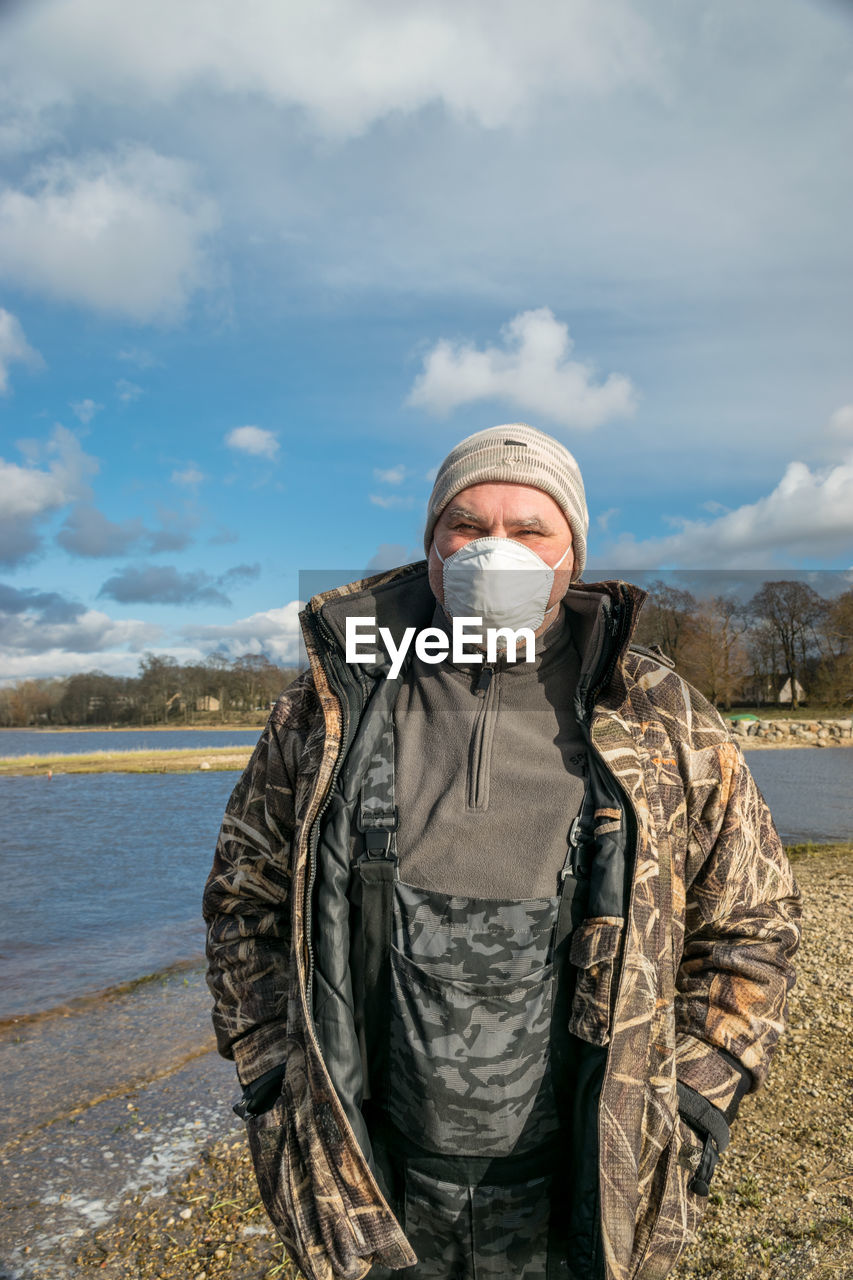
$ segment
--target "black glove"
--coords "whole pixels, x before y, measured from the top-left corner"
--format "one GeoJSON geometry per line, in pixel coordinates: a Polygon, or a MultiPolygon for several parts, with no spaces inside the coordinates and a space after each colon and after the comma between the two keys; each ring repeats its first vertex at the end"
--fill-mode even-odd
{"type": "Polygon", "coordinates": [[[267,1072],[244,1087],[241,1100],[231,1108],[243,1120],[248,1116],[257,1116],[272,1108],[280,1094],[285,1067],[281,1065],[267,1072]]]}
{"type": "Polygon", "coordinates": [[[729,1144],[729,1126],[723,1113],[694,1089],[678,1081],[678,1093],[679,1111],[682,1117],[694,1131],[703,1143],[703,1151],[698,1165],[688,1183],[688,1189],[700,1196],[707,1197],[710,1191],[710,1182],[720,1156],[729,1144]]]}

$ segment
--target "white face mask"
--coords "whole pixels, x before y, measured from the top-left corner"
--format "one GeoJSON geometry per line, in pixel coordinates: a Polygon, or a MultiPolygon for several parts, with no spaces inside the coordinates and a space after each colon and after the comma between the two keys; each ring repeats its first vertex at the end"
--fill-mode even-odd
{"type": "Polygon", "coordinates": [[[484,628],[510,627],[515,630],[525,626],[537,630],[558,605],[547,608],[555,577],[555,571],[568,555],[570,546],[553,568],[530,548],[511,539],[486,536],[469,541],[445,560],[435,548],[443,567],[444,607],[450,617],[480,617],[484,628]]]}

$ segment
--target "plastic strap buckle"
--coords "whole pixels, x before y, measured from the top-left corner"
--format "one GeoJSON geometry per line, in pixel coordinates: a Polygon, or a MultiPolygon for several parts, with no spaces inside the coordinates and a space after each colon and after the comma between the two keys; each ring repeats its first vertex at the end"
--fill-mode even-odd
{"type": "Polygon", "coordinates": [[[356,820],[357,828],[364,838],[364,852],[361,857],[373,860],[385,859],[396,862],[398,858],[391,851],[392,835],[398,830],[399,822],[398,810],[395,805],[391,815],[378,813],[370,816],[366,823],[364,813],[359,813],[356,820]]]}

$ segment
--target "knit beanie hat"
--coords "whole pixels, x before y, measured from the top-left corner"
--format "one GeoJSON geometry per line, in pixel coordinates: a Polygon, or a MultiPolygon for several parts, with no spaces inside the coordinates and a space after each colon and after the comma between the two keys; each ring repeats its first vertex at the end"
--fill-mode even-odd
{"type": "Polygon", "coordinates": [[[453,497],[467,487],[481,483],[498,481],[529,485],[539,489],[551,496],[564,513],[572,531],[574,559],[573,578],[579,578],[584,568],[589,520],[583,483],[578,465],[572,454],[554,438],[524,423],[513,423],[482,430],[461,441],[447,456],[439,468],[429,502],[424,541],[425,551],[429,554],[435,523],[453,497]]]}

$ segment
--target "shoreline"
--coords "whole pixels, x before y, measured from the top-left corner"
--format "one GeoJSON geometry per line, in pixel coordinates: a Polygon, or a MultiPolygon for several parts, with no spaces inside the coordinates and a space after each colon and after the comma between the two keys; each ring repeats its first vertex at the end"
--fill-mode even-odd
{"type": "MultiPolygon", "coordinates": [[[[207,749],[187,748],[157,750],[147,749],[42,755],[9,756],[0,758],[0,776],[53,776],[108,773],[193,773],[199,771],[242,771],[250,760],[252,747],[212,747],[207,749]]],[[[802,741],[792,737],[780,740],[733,734],[732,738],[747,754],[751,751],[824,748],[853,746],[853,738],[834,738],[815,741],[802,741]]]]}
{"type": "Polygon", "coordinates": [[[49,725],[27,726],[4,726],[0,731],[4,733],[55,734],[68,733],[103,733],[200,732],[210,731],[221,732],[239,732],[262,731],[267,721],[244,723],[227,723],[219,722],[184,724],[118,725],[49,725]]]}
{"type": "Polygon", "coordinates": [[[66,1018],[86,1011],[135,992],[141,987],[159,982],[163,986],[178,977],[203,972],[205,964],[204,953],[191,957],[177,960],[158,970],[77,995],[50,1007],[17,1013],[0,1013],[0,1045],[5,1034],[14,1029],[18,1034],[23,1027],[57,1018],[66,1018]]]}

